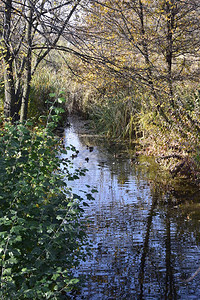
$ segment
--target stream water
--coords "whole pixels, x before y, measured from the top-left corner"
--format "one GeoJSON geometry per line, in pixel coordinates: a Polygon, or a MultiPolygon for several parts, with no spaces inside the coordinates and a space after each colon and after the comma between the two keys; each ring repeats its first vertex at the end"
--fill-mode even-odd
{"type": "Polygon", "coordinates": [[[75,168],[83,167],[88,169],[86,175],[70,183],[74,192],[79,193],[79,189],[88,190],[86,185],[95,186],[99,192],[94,196],[96,200],[88,202],[90,206],[85,209],[84,217],[88,218],[91,222],[87,233],[93,248],[92,255],[86,262],[82,262],[75,274],[88,276],[84,286],[76,295],[71,295],[71,299],[88,299],[92,300],[115,299],[200,299],[200,273],[188,283],[184,282],[200,267],[200,192],[193,187],[185,192],[186,182],[179,182],[179,193],[171,187],[167,190],[161,184],[164,174],[156,167],[153,159],[138,156],[131,164],[130,159],[130,150],[127,145],[109,142],[102,138],[96,137],[88,132],[83,121],[71,120],[71,126],[65,130],[65,145],[73,144],[79,152],[73,160],[75,168]]]}

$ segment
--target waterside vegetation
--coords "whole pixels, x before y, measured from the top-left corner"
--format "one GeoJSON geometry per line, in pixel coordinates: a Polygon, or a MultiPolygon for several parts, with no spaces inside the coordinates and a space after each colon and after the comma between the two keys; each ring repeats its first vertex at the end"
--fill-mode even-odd
{"type": "MultiPolygon", "coordinates": [[[[59,117],[56,106],[49,117],[46,127],[36,126],[29,122],[25,124],[14,124],[7,123],[0,129],[0,185],[1,189],[0,196],[1,203],[0,226],[0,267],[1,271],[0,280],[1,289],[0,293],[1,299],[66,299],[66,293],[75,289],[80,280],[74,277],[72,270],[78,266],[81,260],[84,261],[89,253],[89,245],[85,234],[86,222],[80,220],[85,203],[82,197],[73,193],[70,187],[70,181],[75,180],[81,176],[85,175],[86,169],[78,169],[70,171],[72,163],[66,155],[68,150],[76,151],[73,146],[64,149],[60,138],[56,137],[52,130],[59,117]]],[[[86,198],[93,199],[92,194],[86,194],[86,198]]]]}
{"type": "Polygon", "coordinates": [[[87,254],[83,245],[87,245],[83,225],[80,221],[82,210],[80,204],[82,200],[79,195],[73,195],[62,176],[72,181],[84,174],[84,170],[76,170],[75,174],[70,174],[70,160],[59,161],[58,151],[63,152],[62,145],[52,132],[56,133],[55,122],[57,127],[63,126],[58,114],[63,115],[63,121],[68,113],[77,112],[89,120],[93,129],[109,138],[124,139],[129,143],[133,141],[138,144],[137,154],[145,154],[154,156],[157,162],[169,171],[171,178],[186,177],[200,185],[200,134],[199,31],[200,27],[199,18],[200,5],[198,0],[133,0],[105,0],[40,1],[36,0],[19,2],[7,0],[0,2],[0,56],[2,67],[0,74],[1,119],[0,136],[0,176],[1,180],[0,251],[1,290],[0,295],[3,299],[62,299],[70,289],[74,288],[78,280],[73,278],[71,271],[87,254]]]}
{"type": "Polygon", "coordinates": [[[121,1],[91,2],[89,6],[82,7],[81,25],[74,20],[74,25],[77,31],[73,38],[72,53],[66,52],[64,39],[60,45],[63,51],[60,57],[55,50],[51,51],[52,63],[45,61],[41,62],[39,72],[33,75],[32,81],[29,117],[37,114],[37,107],[46,108],[42,99],[50,90],[57,91],[61,88],[65,91],[66,103],[64,109],[69,113],[73,111],[83,115],[92,121],[92,127],[98,132],[110,138],[132,140],[136,140],[140,145],[139,151],[148,155],[154,155],[159,163],[170,171],[172,176],[185,176],[198,183],[199,179],[199,143],[200,121],[199,110],[200,104],[199,65],[199,8],[199,1],[138,1],[121,1]]]}

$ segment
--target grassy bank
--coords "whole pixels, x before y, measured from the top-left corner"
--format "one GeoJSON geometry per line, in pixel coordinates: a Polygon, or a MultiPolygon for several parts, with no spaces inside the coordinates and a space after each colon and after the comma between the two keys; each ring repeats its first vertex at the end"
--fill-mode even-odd
{"type": "Polygon", "coordinates": [[[114,94],[107,93],[102,94],[94,90],[90,90],[90,94],[82,88],[83,95],[77,99],[76,103],[79,103],[78,111],[86,115],[91,121],[92,126],[96,132],[103,134],[109,138],[131,140],[135,140],[140,144],[139,151],[145,154],[155,156],[156,160],[164,169],[169,171],[172,177],[180,176],[188,178],[200,184],[200,149],[199,145],[200,133],[200,88],[198,84],[189,84],[177,85],[174,94],[175,94],[173,106],[168,102],[167,97],[163,96],[160,102],[164,116],[158,111],[157,106],[151,94],[145,91],[135,89],[131,91],[124,89],[114,94]],[[81,101],[86,98],[87,92],[87,101],[81,101]]]}

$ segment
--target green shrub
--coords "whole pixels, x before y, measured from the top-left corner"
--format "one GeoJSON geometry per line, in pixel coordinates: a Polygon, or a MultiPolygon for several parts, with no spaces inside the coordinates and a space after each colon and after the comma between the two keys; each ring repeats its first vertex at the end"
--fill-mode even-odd
{"type": "MultiPolygon", "coordinates": [[[[0,131],[0,286],[0,299],[62,299],[66,292],[74,288],[78,281],[72,274],[72,269],[78,265],[80,260],[86,257],[87,242],[83,222],[79,221],[83,211],[80,205],[82,199],[78,195],[74,195],[63,179],[63,175],[68,180],[74,180],[84,174],[85,170],[77,170],[72,175],[69,171],[70,162],[67,158],[61,160],[58,155],[58,149],[54,146],[59,143],[54,137],[49,129],[30,128],[26,125],[14,125],[6,124],[0,131]]],[[[67,151],[59,149],[62,153],[67,151]]]]}

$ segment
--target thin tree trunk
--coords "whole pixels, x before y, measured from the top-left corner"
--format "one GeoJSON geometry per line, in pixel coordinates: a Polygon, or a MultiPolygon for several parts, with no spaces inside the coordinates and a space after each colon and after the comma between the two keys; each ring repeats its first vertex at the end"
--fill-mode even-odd
{"type": "Polygon", "coordinates": [[[4,111],[4,115],[6,119],[10,118],[13,122],[15,118],[15,90],[12,65],[13,59],[10,48],[10,32],[11,22],[12,4],[12,0],[8,0],[5,2],[4,13],[3,34],[3,38],[5,49],[3,60],[4,60],[4,78],[5,92],[4,111]]]}
{"type": "Polygon", "coordinates": [[[4,115],[6,119],[11,119],[11,121],[15,121],[16,116],[15,115],[15,93],[14,82],[12,74],[12,66],[8,61],[8,60],[4,58],[4,89],[5,93],[4,108],[4,115]]]}
{"type": "Polygon", "coordinates": [[[174,5],[174,0],[171,0],[171,2],[167,1],[166,2],[167,23],[167,41],[166,56],[166,60],[167,64],[168,72],[167,76],[169,89],[170,97],[170,102],[172,106],[173,107],[174,107],[173,94],[172,75],[172,69],[173,51],[173,38],[174,20],[174,9],[175,3],[174,5]]]}
{"type": "Polygon", "coordinates": [[[139,0],[139,15],[141,27],[141,34],[143,38],[142,42],[144,57],[147,68],[147,73],[148,83],[151,89],[151,92],[155,100],[157,105],[156,108],[159,114],[164,118],[167,123],[169,123],[169,120],[161,107],[159,102],[159,98],[157,94],[154,86],[153,77],[152,71],[151,64],[149,57],[148,45],[146,41],[145,33],[144,16],[144,9],[143,5],[142,0],[139,0]]]}
{"type": "Polygon", "coordinates": [[[31,51],[32,45],[32,39],[31,35],[32,27],[32,9],[30,5],[27,18],[28,25],[27,23],[27,28],[26,35],[28,48],[26,60],[26,67],[25,65],[26,70],[25,75],[25,79],[22,97],[21,109],[20,116],[20,122],[22,122],[27,119],[28,107],[28,102],[30,93],[30,89],[31,75],[31,63],[32,49],[31,51]]]}

